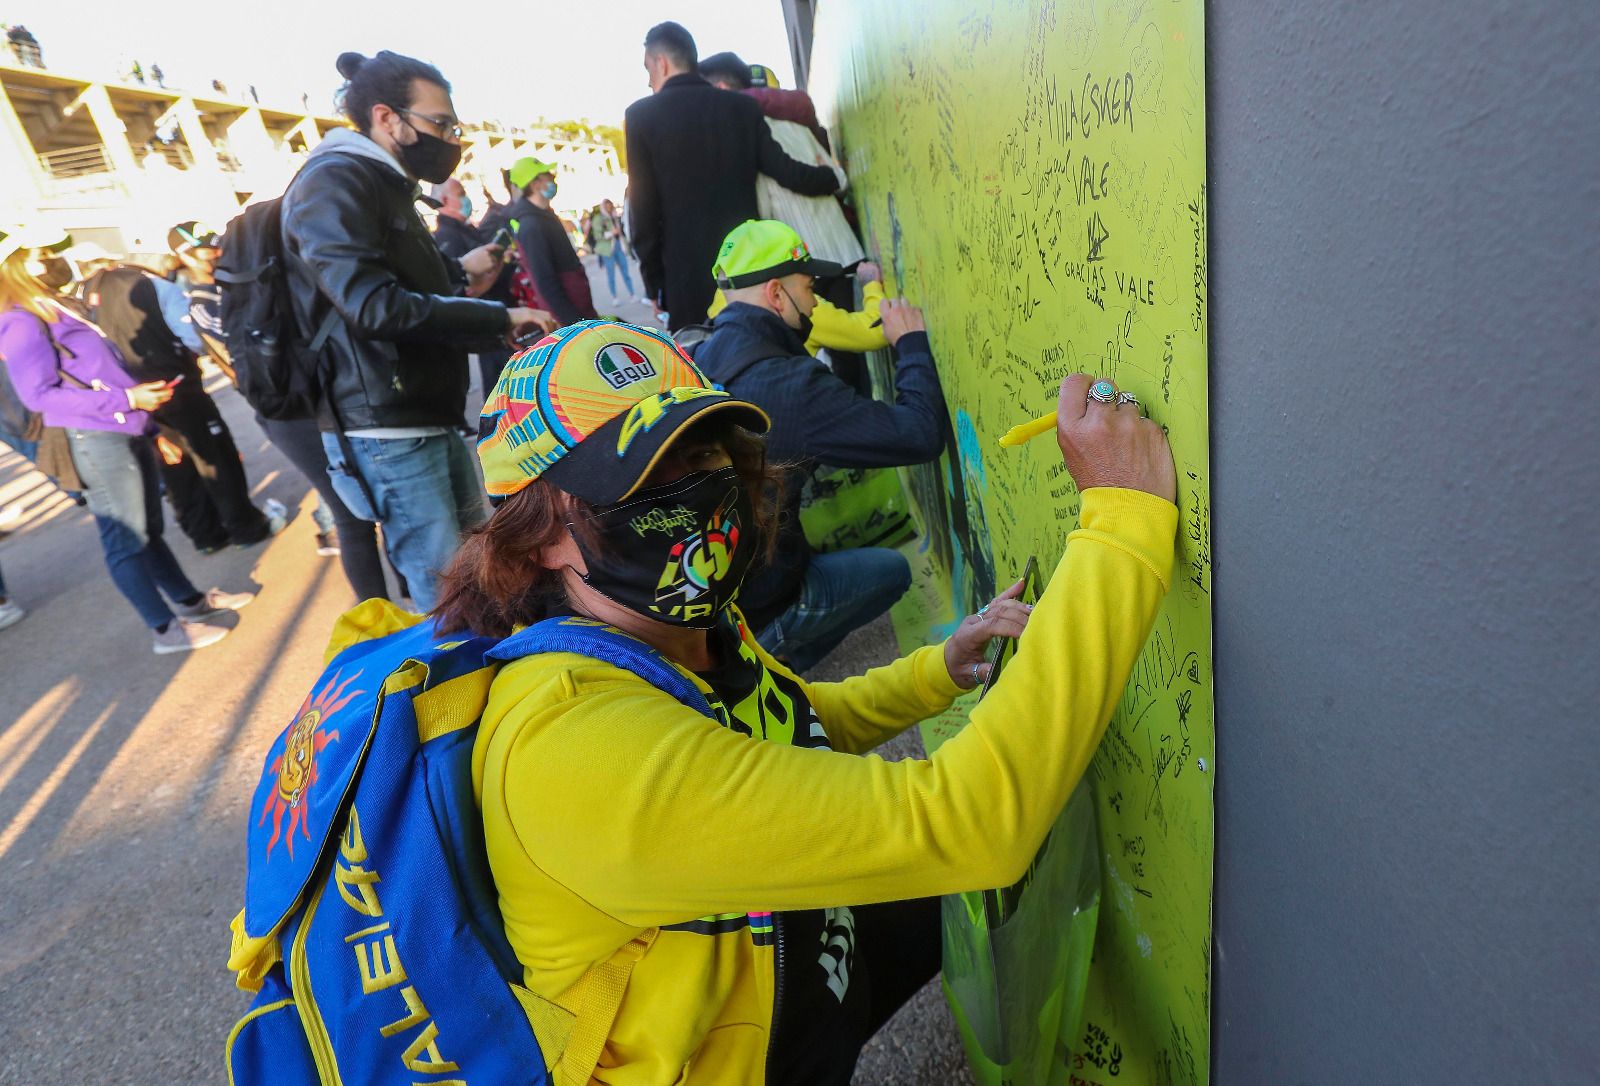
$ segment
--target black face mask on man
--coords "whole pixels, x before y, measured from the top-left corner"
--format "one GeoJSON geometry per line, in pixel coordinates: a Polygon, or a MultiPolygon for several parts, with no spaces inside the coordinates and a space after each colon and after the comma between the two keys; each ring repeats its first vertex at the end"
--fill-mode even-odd
{"type": "Polygon", "coordinates": [[[733,467],[692,473],[671,483],[640,491],[627,500],[598,510],[588,519],[599,540],[595,549],[585,545],[580,533],[572,533],[589,571],[581,578],[593,589],[631,611],[664,624],[697,629],[712,629],[719,613],[735,599],[754,556],[753,505],[743,481],[733,467]]]}
{"type": "Polygon", "coordinates": [[[803,342],[809,342],[813,327],[813,321],[811,315],[805,313],[800,310],[793,297],[780,281],[780,288],[797,315],[799,326],[795,329],[803,342]]]}
{"type": "Polygon", "coordinates": [[[418,179],[436,184],[442,183],[450,177],[459,164],[462,156],[461,146],[420,130],[404,121],[417,137],[413,143],[398,145],[398,156],[407,170],[418,179]]]}

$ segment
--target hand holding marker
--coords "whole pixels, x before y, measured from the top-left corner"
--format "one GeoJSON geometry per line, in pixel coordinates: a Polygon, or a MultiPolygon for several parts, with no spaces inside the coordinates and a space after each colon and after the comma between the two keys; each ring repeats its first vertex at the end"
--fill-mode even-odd
{"type": "MultiPolygon", "coordinates": [[[[1058,423],[1058,412],[1051,412],[1032,421],[1014,426],[998,439],[999,446],[1003,448],[1017,447],[1042,434],[1054,431],[1058,423]]],[[[1131,393],[1119,392],[1109,380],[1097,380],[1091,387],[1087,398],[1091,400],[1115,406],[1131,403],[1137,410],[1139,406],[1137,399],[1131,393]]]]}

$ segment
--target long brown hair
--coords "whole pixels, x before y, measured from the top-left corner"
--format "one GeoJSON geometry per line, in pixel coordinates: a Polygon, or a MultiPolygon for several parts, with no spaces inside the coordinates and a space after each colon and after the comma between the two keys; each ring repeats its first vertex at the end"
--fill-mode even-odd
{"type": "MultiPolygon", "coordinates": [[[[536,622],[569,608],[562,569],[547,569],[541,562],[543,551],[557,544],[568,528],[583,535],[582,544],[592,550],[599,546],[588,525],[594,507],[539,478],[505,499],[486,522],[467,531],[454,558],[441,575],[434,616],[439,633],[470,632],[481,636],[506,637],[518,627],[536,622]]],[[[776,543],[777,505],[782,493],[784,468],[767,464],[764,439],[740,427],[713,419],[700,423],[723,445],[753,499],[755,536],[765,557],[770,557],[776,543]]]]}
{"type": "Polygon", "coordinates": [[[17,306],[53,324],[58,318],[59,310],[49,302],[57,297],[56,293],[26,269],[29,250],[19,250],[6,258],[0,265],[0,312],[17,306]]]}

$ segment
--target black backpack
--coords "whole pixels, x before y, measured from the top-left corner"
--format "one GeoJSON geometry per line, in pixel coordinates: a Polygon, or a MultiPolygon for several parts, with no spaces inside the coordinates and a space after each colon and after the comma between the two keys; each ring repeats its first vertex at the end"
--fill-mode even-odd
{"type": "Polygon", "coordinates": [[[262,417],[282,420],[315,417],[319,397],[317,355],[340,319],[337,310],[331,308],[308,343],[300,337],[288,291],[287,262],[281,226],[281,197],[250,205],[227,225],[224,249],[215,272],[220,291],[220,317],[239,392],[262,417]]]}

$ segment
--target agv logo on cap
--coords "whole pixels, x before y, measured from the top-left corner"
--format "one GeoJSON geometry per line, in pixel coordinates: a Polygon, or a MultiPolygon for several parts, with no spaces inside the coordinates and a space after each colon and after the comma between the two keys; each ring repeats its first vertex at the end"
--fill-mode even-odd
{"type": "Polygon", "coordinates": [[[657,370],[647,356],[635,347],[621,343],[611,343],[601,348],[595,359],[596,370],[609,386],[617,391],[637,382],[657,377],[657,370]]]}

